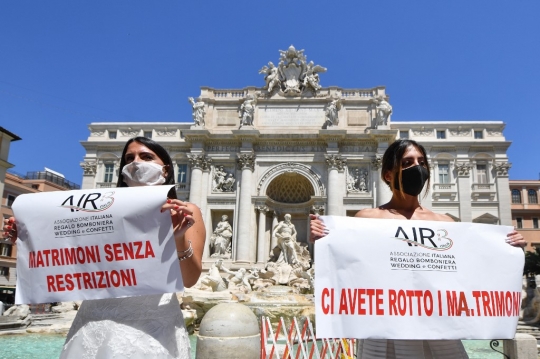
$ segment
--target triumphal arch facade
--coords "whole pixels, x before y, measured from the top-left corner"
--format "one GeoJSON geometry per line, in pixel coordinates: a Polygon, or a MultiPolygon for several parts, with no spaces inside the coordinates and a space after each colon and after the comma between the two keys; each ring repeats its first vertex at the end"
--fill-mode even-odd
{"type": "Polygon", "coordinates": [[[202,210],[208,235],[204,258],[207,264],[220,257],[233,263],[266,263],[278,241],[272,230],[289,213],[297,232],[297,241],[307,243],[309,213],[332,215],[353,215],[360,209],[382,205],[390,199],[390,192],[380,177],[381,158],[387,147],[398,138],[410,138],[418,141],[426,147],[432,166],[432,185],[421,203],[437,212],[449,214],[457,220],[501,224],[511,224],[508,178],[509,163],[506,153],[510,144],[503,136],[504,123],[497,121],[393,122],[391,102],[385,87],[357,88],[323,87],[325,67],[308,60],[304,51],[292,46],[276,55],[276,66],[272,61],[261,68],[261,86],[236,89],[216,89],[202,86],[199,97],[188,99],[192,107],[192,122],[163,122],[91,123],[89,138],[82,143],[85,148],[83,188],[114,187],[117,178],[121,152],[126,139],[136,136],[151,137],[167,149],[174,161],[178,197],[197,204],[202,210]],[[222,244],[218,252],[217,240],[222,244]]]}

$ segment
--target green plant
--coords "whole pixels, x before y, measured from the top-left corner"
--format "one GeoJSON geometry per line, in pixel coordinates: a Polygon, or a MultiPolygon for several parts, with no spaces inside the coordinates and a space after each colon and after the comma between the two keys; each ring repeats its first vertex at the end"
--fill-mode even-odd
{"type": "Polygon", "coordinates": [[[540,274],[540,248],[536,247],[534,252],[532,251],[528,251],[525,253],[525,257],[524,274],[528,276],[534,276],[540,274]]]}

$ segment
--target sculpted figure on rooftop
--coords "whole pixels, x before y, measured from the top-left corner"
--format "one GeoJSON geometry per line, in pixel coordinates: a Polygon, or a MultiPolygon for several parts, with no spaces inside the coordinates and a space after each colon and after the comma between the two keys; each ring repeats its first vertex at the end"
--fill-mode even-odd
{"type": "Polygon", "coordinates": [[[325,124],[328,129],[328,127],[337,126],[339,123],[339,119],[338,112],[341,108],[341,101],[338,99],[333,99],[327,106],[325,110],[326,121],[325,124]]]}
{"type": "Polygon", "coordinates": [[[326,72],[327,69],[319,65],[315,65],[313,61],[307,62],[307,58],[304,54],[304,50],[296,50],[292,44],[287,50],[279,50],[280,56],[279,62],[277,66],[270,62],[259,70],[259,74],[264,74],[266,84],[264,88],[268,92],[266,96],[271,96],[273,90],[277,88],[280,95],[285,96],[296,96],[301,95],[306,91],[310,91],[314,94],[321,89],[319,82],[319,73],[326,72]]]}
{"type": "Polygon", "coordinates": [[[268,67],[264,66],[259,70],[259,74],[265,74],[265,78],[266,84],[264,89],[267,89],[268,93],[271,93],[274,87],[280,88],[281,84],[281,78],[280,69],[273,64],[272,62],[268,62],[268,67]]]}
{"type": "Polygon", "coordinates": [[[203,101],[195,101],[193,97],[189,97],[188,99],[189,101],[192,105],[192,114],[194,122],[196,127],[204,127],[205,123],[204,121],[205,113],[205,105],[203,101]]]}
{"type": "Polygon", "coordinates": [[[311,61],[306,65],[306,69],[303,81],[304,88],[310,88],[314,91],[318,91],[321,87],[319,83],[319,77],[318,72],[327,72],[327,69],[319,65],[314,65],[313,61],[311,61]]]}
{"type": "Polygon", "coordinates": [[[248,95],[240,107],[239,116],[241,119],[240,123],[240,127],[247,126],[253,126],[255,108],[257,101],[254,95],[248,95]]]}
{"type": "Polygon", "coordinates": [[[389,118],[392,112],[392,106],[387,102],[385,98],[381,97],[375,99],[376,113],[376,126],[387,126],[389,121],[389,118]]]}

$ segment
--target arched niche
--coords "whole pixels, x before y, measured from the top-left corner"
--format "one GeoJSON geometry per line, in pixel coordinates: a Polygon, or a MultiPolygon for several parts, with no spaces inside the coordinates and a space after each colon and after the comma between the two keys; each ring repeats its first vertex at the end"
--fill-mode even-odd
{"type": "Polygon", "coordinates": [[[278,177],[285,174],[295,174],[301,176],[310,184],[313,191],[313,195],[317,197],[325,196],[326,191],[324,185],[321,180],[321,176],[309,167],[309,166],[299,163],[288,162],[274,166],[267,170],[260,179],[257,188],[257,195],[266,195],[269,187],[274,180],[278,177]]]}

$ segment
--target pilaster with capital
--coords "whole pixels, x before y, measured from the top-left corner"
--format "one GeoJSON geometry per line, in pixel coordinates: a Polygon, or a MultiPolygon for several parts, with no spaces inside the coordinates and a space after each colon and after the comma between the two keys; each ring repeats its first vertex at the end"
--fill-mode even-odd
{"type": "Polygon", "coordinates": [[[327,205],[328,215],[339,215],[341,214],[340,210],[342,206],[342,197],[339,190],[345,186],[339,184],[339,171],[343,171],[346,165],[347,160],[340,155],[336,154],[330,154],[325,156],[328,169],[328,182],[327,201],[327,205]]]}
{"type": "MultiPolygon", "coordinates": [[[[200,207],[203,218],[206,218],[206,213],[208,201],[208,191],[210,179],[211,160],[208,160],[206,166],[203,167],[202,171],[201,192],[200,207]]],[[[203,259],[204,257],[204,252],[203,254],[203,259]]],[[[208,254],[209,256],[209,253],[205,253],[208,254]]],[[[204,246],[207,247],[209,246],[204,246]]]]}
{"type": "Polygon", "coordinates": [[[95,176],[97,168],[97,162],[95,161],[83,161],[85,162],[81,162],[80,165],[84,172],[83,175],[86,176],[95,176]]]}
{"type": "MultiPolygon", "coordinates": [[[[511,206],[511,192],[509,189],[509,176],[508,172],[511,167],[511,163],[507,162],[495,162],[493,165],[496,176],[495,180],[496,184],[497,198],[499,202],[499,216],[501,225],[512,225],[511,206]]],[[[525,194],[524,198],[528,198],[525,194]]]]}
{"type": "Polygon", "coordinates": [[[264,205],[260,205],[256,207],[259,214],[258,228],[257,251],[257,263],[265,263],[268,258],[268,254],[270,249],[269,244],[266,237],[266,216],[269,211],[268,207],[264,205]]]}
{"type": "Polygon", "coordinates": [[[206,155],[202,154],[187,154],[188,160],[191,170],[191,175],[190,194],[189,201],[199,206],[203,205],[202,204],[202,176],[203,170],[207,170],[211,164],[211,160],[206,155]]]}
{"type": "Polygon", "coordinates": [[[239,226],[238,231],[236,251],[236,262],[254,262],[256,253],[252,249],[252,244],[250,240],[251,216],[252,215],[251,208],[252,173],[254,169],[255,159],[255,154],[251,152],[249,153],[239,153],[237,160],[239,169],[242,171],[239,199],[239,221],[242,225],[239,226]]]}
{"type": "Polygon", "coordinates": [[[432,188],[429,187],[432,186],[435,181],[435,166],[430,166],[430,183],[428,187],[427,181],[423,189],[418,198],[420,203],[422,207],[427,209],[432,210],[433,206],[432,195],[432,188]]]}
{"type": "Polygon", "coordinates": [[[97,169],[97,162],[94,160],[90,160],[82,162],[81,161],[80,165],[83,170],[83,174],[82,189],[87,189],[96,187],[95,181],[97,169]]]}
{"type": "Polygon", "coordinates": [[[373,191],[375,195],[374,202],[376,207],[380,206],[389,202],[392,196],[392,193],[389,187],[384,181],[381,176],[382,168],[382,156],[378,154],[371,160],[372,175],[375,191],[373,191]]]}
{"type": "Polygon", "coordinates": [[[255,154],[253,153],[240,153],[242,154],[238,154],[238,156],[237,160],[239,168],[243,171],[244,169],[248,169],[251,171],[255,170],[254,169],[255,159],[255,154]]]}
{"type": "Polygon", "coordinates": [[[313,205],[311,208],[311,210],[314,214],[319,215],[321,216],[325,214],[325,206],[323,205],[313,205]]]}
{"type": "Polygon", "coordinates": [[[511,163],[505,162],[495,162],[493,166],[497,177],[508,177],[509,173],[508,172],[511,167],[511,163]]]}
{"type": "Polygon", "coordinates": [[[471,184],[470,173],[472,166],[469,161],[456,161],[454,166],[457,179],[457,188],[459,195],[459,217],[462,222],[472,222],[472,206],[471,202],[472,190],[471,184]]]}
{"type": "Polygon", "coordinates": [[[273,210],[272,221],[272,223],[270,231],[271,240],[270,249],[269,255],[271,256],[273,255],[272,251],[277,245],[277,239],[274,235],[273,237],[273,229],[277,226],[279,222],[278,218],[278,214],[276,210],[273,210]]]}

